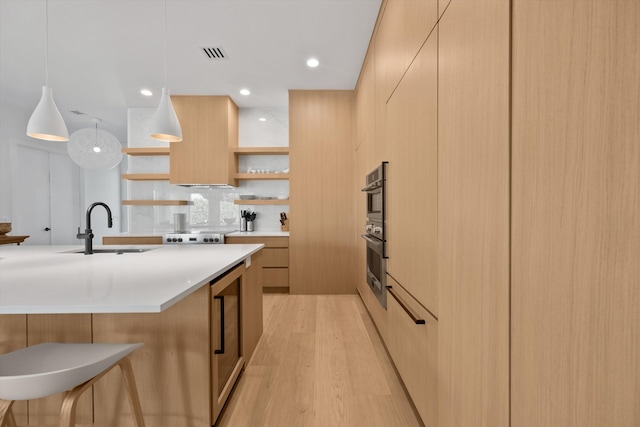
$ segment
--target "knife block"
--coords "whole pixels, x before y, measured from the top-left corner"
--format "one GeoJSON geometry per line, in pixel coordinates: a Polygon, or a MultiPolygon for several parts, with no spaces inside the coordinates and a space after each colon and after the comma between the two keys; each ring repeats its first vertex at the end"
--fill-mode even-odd
{"type": "Polygon", "coordinates": [[[281,231],[289,231],[289,219],[286,219],[282,221],[284,221],[284,224],[281,224],[281,228],[280,226],[281,231]]]}

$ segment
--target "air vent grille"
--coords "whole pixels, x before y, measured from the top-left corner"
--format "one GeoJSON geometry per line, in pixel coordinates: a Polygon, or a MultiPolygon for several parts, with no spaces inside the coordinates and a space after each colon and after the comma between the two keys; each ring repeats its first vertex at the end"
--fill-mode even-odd
{"type": "Polygon", "coordinates": [[[223,48],[221,47],[201,47],[201,49],[207,57],[208,59],[213,60],[221,60],[228,59],[226,54],[223,48]]]}

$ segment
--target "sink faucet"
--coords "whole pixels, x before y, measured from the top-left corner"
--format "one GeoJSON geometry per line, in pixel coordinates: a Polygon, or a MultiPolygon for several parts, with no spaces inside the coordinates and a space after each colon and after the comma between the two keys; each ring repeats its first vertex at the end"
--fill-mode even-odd
{"type": "Polygon", "coordinates": [[[101,202],[95,202],[89,206],[86,212],[86,228],[84,233],[80,234],[80,227],[78,227],[78,233],[76,237],[79,239],[85,239],[85,249],[84,254],[86,255],[93,254],[92,240],[94,236],[92,232],[91,225],[91,213],[94,207],[98,206],[102,206],[106,209],[108,218],[108,227],[111,228],[113,223],[112,222],[112,216],[110,208],[105,203],[101,202]]]}

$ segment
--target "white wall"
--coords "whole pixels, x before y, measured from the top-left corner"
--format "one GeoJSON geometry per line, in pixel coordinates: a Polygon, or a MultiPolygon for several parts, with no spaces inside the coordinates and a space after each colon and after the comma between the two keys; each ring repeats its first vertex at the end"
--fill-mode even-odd
{"type": "MultiPolygon", "coordinates": [[[[11,138],[27,141],[32,141],[45,147],[54,147],[59,148],[66,143],[44,141],[33,139],[26,135],[26,126],[32,110],[22,110],[14,105],[8,104],[5,99],[0,99],[0,222],[11,222],[13,217],[12,199],[15,187],[12,182],[11,165],[11,138]]],[[[79,187],[82,212],[80,226],[84,229],[84,212],[89,204],[95,201],[103,201],[109,205],[114,215],[114,228],[108,232],[121,231],[120,174],[120,170],[118,167],[108,171],[99,171],[83,170],[79,187]]],[[[102,235],[106,234],[106,221],[93,221],[95,238],[93,242],[100,242],[102,235]]],[[[28,164],[18,164],[14,167],[23,168],[29,168],[28,164]]],[[[16,194],[15,198],[29,197],[28,194],[16,194]]],[[[69,129],[70,133],[78,129],[69,129]]],[[[126,141],[120,141],[125,145],[126,141]]]]}

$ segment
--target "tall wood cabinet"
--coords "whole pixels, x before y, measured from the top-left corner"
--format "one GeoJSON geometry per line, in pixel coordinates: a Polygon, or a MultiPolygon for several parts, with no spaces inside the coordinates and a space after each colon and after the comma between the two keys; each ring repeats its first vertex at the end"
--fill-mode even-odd
{"type": "MultiPolygon", "coordinates": [[[[385,323],[371,311],[416,408],[425,407],[423,385],[437,385],[437,421],[420,411],[425,425],[538,427],[547,426],[640,426],[640,394],[640,285],[640,142],[640,2],[627,0],[439,0],[437,29],[426,34],[421,50],[399,74],[391,63],[406,50],[388,48],[403,43],[402,28],[393,28],[403,1],[386,0],[366,61],[375,67],[362,72],[358,90],[371,91],[367,78],[374,74],[374,153],[384,153],[389,161],[389,281],[417,313],[426,307],[438,332],[403,323],[401,304],[391,297],[385,323]],[[429,108],[431,78],[425,64],[437,36],[437,108],[429,108]],[[425,355],[423,364],[411,362],[413,353],[425,352],[424,344],[437,335],[437,361],[425,355]],[[424,238],[423,246],[407,231],[410,208],[427,218],[414,233],[424,238]],[[416,281],[420,274],[438,284],[429,291],[429,280],[416,281]],[[426,155],[436,151],[435,162],[424,161],[426,155]],[[409,173],[421,159],[425,167],[409,173]],[[430,377],[429,367],[438,374],[430,377]]],[[[363,138],[357,145],[357,166],[363,163],[363,138]]],[[[357,120],[373,114],[357,111],[357,120]]]]}
{"type": "Polygon", "coordinates": [[[512,262],[511,283],[512,301],[511,334],[512,356],[512,426],[560,425],[569,427],[640,426],[640,32],[640,3],[636,1],[518,0],[513,2],[512,262]]]}
{"type": "Polygon", "coordinates": [[[497,427],[509,425],[509,122],[509,0],[465,1],[453,0],[439,22],[438,108],[438,242],[440,426],[486,426],[497,427]]]}
{"type": "Polygon", "coordinates": [[[289,285],[291,294],[336,294],[355,293],[356,273],[355,216],[356,204],[353,192],[355,178],[353,140],[355,135],[354,118],[354,91],[307,91],[291,90],[289,94],[290,167],[290,192],[289,285]]]}
{"type": "Polygon", "coordinates": [[[438,48],[437,31],[433,31],[406,72],[387,104],[386,126],[388,146],[387,189],[388,218],[387,223],[388,255],[387,272],[436,317],[438,312],[437,257],[437,191],[438,181],[437,120],[438,48]]]}

